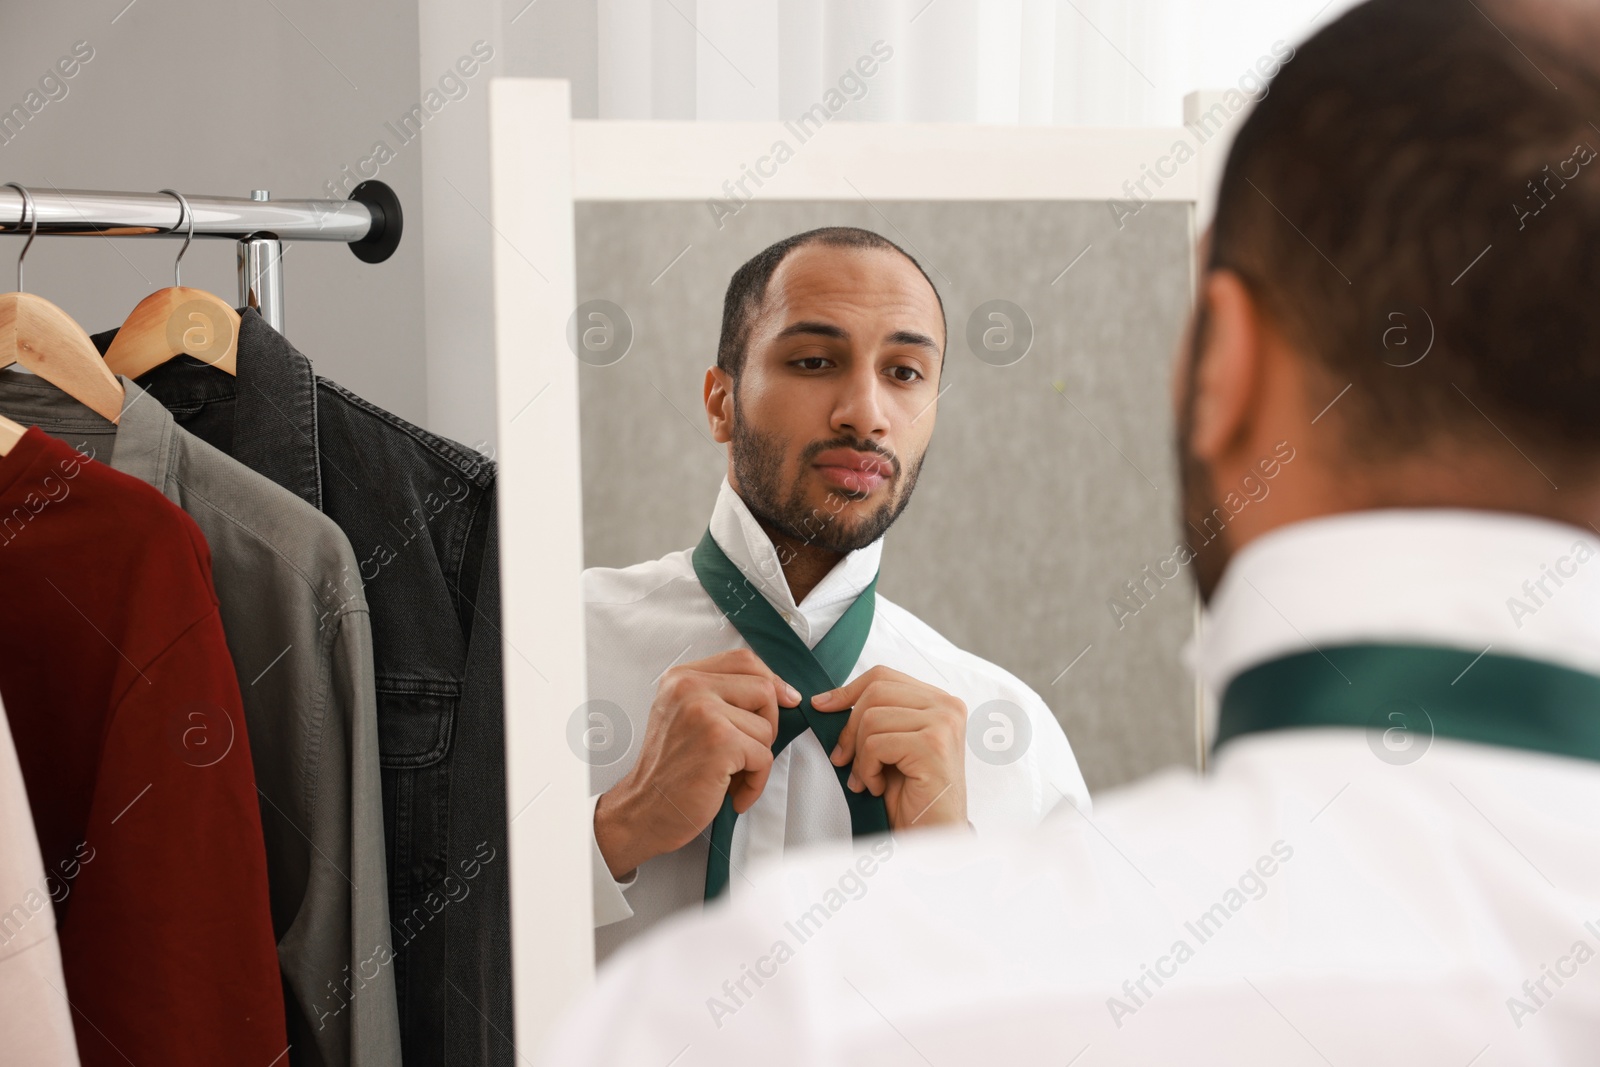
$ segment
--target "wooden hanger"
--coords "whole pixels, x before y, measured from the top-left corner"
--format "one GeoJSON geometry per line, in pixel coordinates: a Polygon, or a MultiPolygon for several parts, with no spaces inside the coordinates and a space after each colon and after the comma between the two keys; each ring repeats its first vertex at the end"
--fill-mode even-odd
{"type": "Polygon", "coordinates": [[[103,360],[113,373],[135,378],[179,355],[188,354],[232,375],[237,375],[237,347],[241,318],[234,308],[218,296],[199,289],[182,286],[179,265],[194,235],[194,217],[185,197],[173,190],[163,189],[180,201],[180,226],[187,218],[188,232],[174,265],[174,285],[149,295],[137,305],[116,334],[103,360]]]}
{"type": "Polygon", "coordinates": [[[0,456],[8,455],[26,432],[26,428],[10,419],[0,416],[0,456]]]}
{"type": "Polygon", "coordinates": [[[47,300],[23,291],[23,260],[37,232],[38,217],[30,193],[19,184],[7,182],[22,193],[25,214],[32,214],[32,230],[18,261],[18,291],[0,295],[0,370],[15,362],[114,423],[119,420],[124,398],[123,387],[102,359],[87,333],[63,310],[47,300]]]}

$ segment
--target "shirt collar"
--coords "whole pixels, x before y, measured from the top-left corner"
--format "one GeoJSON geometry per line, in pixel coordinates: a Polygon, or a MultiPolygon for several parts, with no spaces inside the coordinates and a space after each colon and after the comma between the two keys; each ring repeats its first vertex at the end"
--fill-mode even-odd
{"type": "Polygon", "coordinates": [[[169,487],[167,476],[172,467],[177,427],[172,416],[161,404],[128,378],[117,375],[124,389],[124,403],[116,430],[116,443],[109,463],[113,468],[159,489],[171,499],[175,499],[175,487],[169,487]]]}
{"type": "Polygon", "coordinates": [[[1371,510],[1309,520],[1277,529],[1249,543],[1231,560],[1208,611],[1198,648],[1198,668],[1214,696],[1242,671],[1273,658],[1339,644],[1382,642],[1435,645],[1540,659],[1600,675],[1600,539],[1593,531],[1552,520],[1508,513],[1439,508],[1371,510]]]}
{"type": "Polygon", "coordinates": [[[4,399],[3,411],[16,421],[39,426],[44,432],[52,434],[80,431],[103,433],[114,431],[114,424],[41,377],[15,366],[0,372],[0,394],[4,399]]]}
{"type": "Polygon", "coordinates": [[[820,639],[878,573],[884,538],[880,538],[842,558],[797,606],[783,572],[776,548],[725,475],[709,524],[711,535],[733,564],[798,631],[811,647],[820,639]]]}
{"type": "Polygon", "coordinates": [[[322,505],[319,429],[317,414],[317,381],[311,362],[266,322],[254,308],[242,311],[237,363],[238,377],[238,400],[235,412],[233,457],[320,509],[322,505]]]}
{"type": "Polygon", "coordinates": [[[37,376],[11,371],[0,377],[0,390],[5,396],[5,410],[51,434],[64,435],[81,432],[115,437],[110,456],[97,457],[110,467],[155,487],[173,499],[173,488],[168,485],[177,429],[171,414],[128,377],[117,375],[125,394],[118,423],[112,423],[59,388],[37,376]]]}

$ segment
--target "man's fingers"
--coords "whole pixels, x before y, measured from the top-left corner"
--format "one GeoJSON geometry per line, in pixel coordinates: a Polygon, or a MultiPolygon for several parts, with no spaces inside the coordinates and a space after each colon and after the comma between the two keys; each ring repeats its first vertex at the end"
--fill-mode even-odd
{"type": "Polygon", "coordinates": [[[856,752],[865,735],[879,730],[898,731],[919,729],[930,721],[928,711],[900,706],[885,706],[860,702],[853,709],[830,760],[836,766],[843,766],[856,758],[856,752]]]}
{"type": "Polygon", "coordinates": [[[721,701],[723,713],[741,730],[770,745],[776,736],[779,720],[777,696],[770,680],[747,675],[707,675],[707,685],[713,695],[721,701]]]}
{"type": "Polygon", "coordinates": [[[686,669],[710,675],[732,676],[736,675],[751,676],[768,679],[777,686],[783,706],[792,707],[799,704],[801,697],[797,691],[772,670],[751,650],[747,648],[721,653],[682,665],[686,669]]]}
{"type": "MultiPolygon", "coordinates": [[[[853,763],[858,778],[862,778],[862,755],[867,742],[874,736],[885,733],[914,733],[927,727],[934,721],[927,711],[901,707],[869,706],[862,704],[853,711],[847,730],[853,731],[848,760],[853,763]]],[[[842,766],[848,761],[842,755],[835,765],[842,766]]],[[[842,734],[840,752],[845,751],[842,734]]]]}
{"type": "Polygon", "coordinates": [[[754,804],[764,790],[771,773],[774,761],[770,747],[746,736],[741,736],[738,741],[739,751],[744,761],[744,769],[734,774],[730,782],[729,794],[736,812],[742,814],[754,804]]]}
{"type": "Polygon", "coordinates": [[[742,737],[747,737],[761,744],[770,746],[776,738],[776,720],[760,714],[749,712],[731,705],[722,704],[719,709],[730,725],[736,729],[742,737]]]}
{"type": "Polygon", "coordinates": [[[839,698],[825,700],[820,694],[812,698],[813,707],[820,711],[838,712],[860,705],[890,705],[908,707],[933,707],[945,694],[935,687],[913,680],[879,679],[859,686],[855,682],[843,689],[830,692],[847,694],[848,702],[841,703],[839,698]]]}
{"type": "Polygon", "coordinates": [[[860,745],[853,768],[853,774],[859,784],[875,796],[882,796],[887,786],[884,769],[892,766],[907,774],[927,748],[926,738],[917,731],[902,732],[876,732],[864,738],[860,745]]]}
{"type": "Polygon", "coordinates": [[[812,706],[820,711],[836,711],[848,708],[860,701],[863,691],[875,682],[899,683],[927,689],[932,687],[891,668],[880,665],[871,668],[843,686],[812,697],[812,706]]]}
{"type": "Polygon", "coordinates": [[[770,707],[775,720],[778,703],[791,707],[799,704],[799,694],[778,676],[769,672],[758,674],[734,673],[702,673],[699,680],[727,702],[751,711],[759,711],[766,707],[770,707]]]}

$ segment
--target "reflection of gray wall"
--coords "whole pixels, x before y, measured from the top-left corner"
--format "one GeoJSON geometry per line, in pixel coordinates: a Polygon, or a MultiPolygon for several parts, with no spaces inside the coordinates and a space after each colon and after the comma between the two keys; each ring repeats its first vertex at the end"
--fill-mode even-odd
{"type": "Polygon", "coordinates": [[[887,537],[881,590],[957,643],[1013,671],[1042,695],[1063,723],[1092,789],[1106,788],[1165,765],[1193,761],[1193,697],[1177,652],[1191,629],[1192,596],[1185,577],[1169,584],[1119,630],[1106,601],[1176,544],[1176,481],[1170,457],[1169,365],[1190,294],[1188,207],[1152,204],[1118,232],[1102,203],[759,202],[748,205],[719,231],[703,203],[579,203],[577,208],[578,300],[608,299],[625,309],[636,331],[632,348],[619,363],[581,368],[585,552],[588,565],[625,565],[692,545],[705,526],[725,464],[723,449],[710,440],[701,403],[703,372],[714,360],[724,288],[736,267],[773,240],[821,224],[853,224],[879,231],[917,255],[942,293],[951,331],[936,433],[914,500],[887,537]],[[979,304],[998,297],[1025,308],[1037,333],[1029,353],[1013,366],[997,367],[978,360],[966,343],[966,321],[979,304]]]}

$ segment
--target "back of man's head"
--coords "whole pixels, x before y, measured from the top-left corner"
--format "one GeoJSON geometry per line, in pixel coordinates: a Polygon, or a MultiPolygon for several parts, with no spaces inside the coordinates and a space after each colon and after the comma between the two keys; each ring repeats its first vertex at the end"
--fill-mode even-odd
{"type": "Polygon", "coordinates": [[[1538,458],[1540,469],[1593,477],[1600,435],[1600,150],[1600,6],[1527,0],[1370,0],[1332,23],[1300,48],[1244,123],[1232,148],[1221,184],[1208,265],[1236,272],[1289,343],[1319,366],[1334,389],[1352,383],[1338,410],[1342,449],[1356,465],[1436,448],[1517,447],[1538,458]]]}

